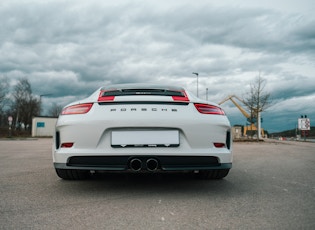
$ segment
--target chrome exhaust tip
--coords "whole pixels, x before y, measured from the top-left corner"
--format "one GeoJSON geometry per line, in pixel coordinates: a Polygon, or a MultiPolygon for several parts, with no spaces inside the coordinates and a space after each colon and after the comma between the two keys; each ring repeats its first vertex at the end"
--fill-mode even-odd
{"type": "Polygon", "coordinates": [[[130,169],[132,169],[134,171],[140,171],[142,168],[142,161],[140,159],[136,158],[135,158],[131,160],[129,165],[130,169]]]}
{"type": "Polygon", "coordinates": [[[147,170],[153,172],[151,171],[155,171],[157,170],[159,165],[157,160],[153,158],[151,158],[146,161],[146,166],[147,170]]]}

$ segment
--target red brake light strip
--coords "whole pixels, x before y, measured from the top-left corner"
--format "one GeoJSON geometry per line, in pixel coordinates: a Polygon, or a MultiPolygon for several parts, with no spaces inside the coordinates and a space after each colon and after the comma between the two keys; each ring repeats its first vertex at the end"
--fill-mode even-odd
{"type": "Polygon", "coordinates": [[[115,96],[106,96],[102,95],[107,91],[102,90],[104,91],[100,91],[99,97],[98,98],[98,102],[114,101],[115,96]]]}
{"type": "Polygon", "coordinates": [[[172,96],[173,100],[176,101],[189,101],[189,99],[185,91],[179,91],[182,92],[184,96],[172,96]]]}
{"type": "MultiPolygon", "coordinates": [[[[98,98],[98,102],[103,102],[114,101],[115,97],[116,96],[104,96],[104,92],[107,92],[103,90],[102,91],[101,90],[98,98]]],[[[175,101],[187,101],[188,103],[189,99],[185,91],[179,91],[184,95],[182,96],[172,96],[172,99],[175,101]]]]}

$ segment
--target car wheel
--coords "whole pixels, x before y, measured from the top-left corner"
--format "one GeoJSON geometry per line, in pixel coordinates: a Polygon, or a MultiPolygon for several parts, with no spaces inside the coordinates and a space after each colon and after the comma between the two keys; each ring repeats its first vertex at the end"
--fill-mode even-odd
{"type": "Polygon", "coordinates": [[[89,171],[85,170],[66,169],[55,169],[58,176],[63,179],[68,180],[81,180],[86,179],[90,176],[89,171]]]}
{"type": "Polygon", "coordinates": [[[229,172],[230,169],[218,169],[216,170],[203,170],[199,171],[198,175],[197,173],[198,178],[203,179],[221,179],[227,176],[229,172]]]}

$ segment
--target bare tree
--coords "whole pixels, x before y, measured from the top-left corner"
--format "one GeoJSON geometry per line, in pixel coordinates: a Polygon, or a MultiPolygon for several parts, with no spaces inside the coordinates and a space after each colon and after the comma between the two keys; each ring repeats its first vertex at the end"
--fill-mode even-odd
{"type": "Polygon", "coordinates": [[[260,116],[261,112],[265,111],[271,104],[271,102],[270,93],[265,92],[266,80],[264,79],[259,75],[260,76],[257,76],[255,80],[250,86],[250,90],[246,97],[243,100],[245,105],[251,112],[251,122],[254,123],[256,122],[257,126],[257,138],[258,140],[261,136],[261,118],[260,116]]]}
{"type": "Polygon", "coordinates": [[[56,105],[58,104],[54,103],[51,108],[50,107],[48,114],[49,112],[49,116],[58,117],[61,112],[63,108],[61,105],[56,105]]]}
{"type": "Polygon", "coordinates": [[[0,126],[3,126],[4,122],[5,124],[6,118],[4,108],[6,104],[7,100],[8,91],[9,85],[8,79],[6,77],[2,77],[1,75],[0,88],[0,126]]]}
{"type": "Polygon", "coordinates": [[[2,80],[1,78],[0,85],[0,109],[2,112],[4,105],[4,103],[6,99],[6,97],[8,93],[8,85],[9,87],[8,79],[4,77],[3,78],[2,80]]]}
{"type": "Polygon", "coordinates": [[[40,111],[40,100],[32,95],[31,85],[30,84],[27,79],[22,79],[18,81],[18,82],[15,86],[13,92],[13,96],[14,100],[13,103],[13,107],[12,109],[16,115],[16,124],[22,124],[26,127],[25,128],[29,127],[30,129],[32,121],[32,117],[38,115],[40,111]]]}

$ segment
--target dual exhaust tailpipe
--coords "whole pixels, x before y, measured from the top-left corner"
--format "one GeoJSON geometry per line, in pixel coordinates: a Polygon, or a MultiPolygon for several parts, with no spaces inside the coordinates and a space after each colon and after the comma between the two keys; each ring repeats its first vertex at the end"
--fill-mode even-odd
{"type": "Polygon", "coordinates": [[[159,164],[157,160],[153,158],[150,158],[145,161],[147,162],[143,162],[141,159],[137,158],[133,158],[130,162],[129,165],[130,169],[134,171],[139,171],[144,168],[152,172],[157,170],[159,166],[159,164]]]}

